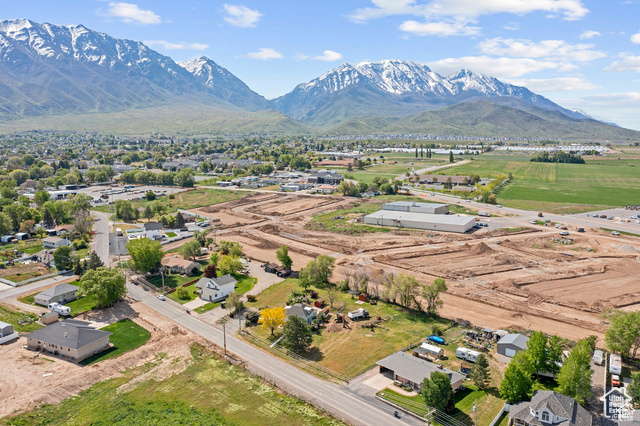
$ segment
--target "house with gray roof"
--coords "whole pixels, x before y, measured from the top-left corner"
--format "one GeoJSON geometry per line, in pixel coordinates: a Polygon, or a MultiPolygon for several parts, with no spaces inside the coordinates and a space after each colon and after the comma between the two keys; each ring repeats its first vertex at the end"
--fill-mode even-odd
{"type": "Polygon", "coordinates": [[[77,297],[78,287],[74,285],[66,283],[62,283],[50,288],[39,293],[33,298],[35,303],[43,306],[47,306],[52,303],[56,302],[62,304],[75,300],[77,297]]]}
{"type": "Polygon", "coordinates": [[[200,298],[209,302],[216,302],[225,299],[230,293],[234,291],[237,281],[229,274],[228,274],[221,277],[211,278],[202,277],[194,286],[200,290],[198,290],[200,298]]]}
{"type": "Polygon", "coordinates": [[[511,333],[507,334],[498,341],[497,346],[497,353],[504,356],[512,358],[517,353],[521,351],[526,349],[529,338],[521,334],[511,333]]]}
{"type": "Polygon", "coordinates": [[[593,420],[592,415],[584,408],[577,403],[574,399],[553,391],[535,390],[530,402],[521,402],[511,407],[508,415],[509,419],[509,425],[526,426],[593,426],[593,420]]]}
{"type": "Polygon", "coordinates": [[[286,317],[296,316],[304,320],[311,325],[313,319],[316,315],[316,310],[304,304],[300,303],[295,303],[294,305],[285,307],[285,313],[286,317]]]}
{"type": "Polygon", "coordinates": [[[462,374],[415,356],[413,356],[408,353],[400,351],[393,354],[377,362],[380,373],[389,376],[394,380],[400,382],[405,386],[409,386],[420,393],[424,378],[430,378],[432,373],[437,372],[444,373],[449,377],[453,391],[457,391],[461,387],[464,377],[462,374]]]}
{"type": "Polygon", "coordinates": [[[51,352],[55,355],[61,355],[77,361],[86,358],[102,351],[109,347],[109,337],[112,333],[90,327],[88,322],[73,320],[66,320],[61,322],[57,322],[48,326],[30,333],[26,335],[28,347],[35,350],[51,352]]]}

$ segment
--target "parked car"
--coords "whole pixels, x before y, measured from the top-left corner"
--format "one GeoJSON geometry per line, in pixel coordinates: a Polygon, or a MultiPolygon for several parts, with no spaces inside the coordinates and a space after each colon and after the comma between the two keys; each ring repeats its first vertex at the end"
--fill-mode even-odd
{"type": "Polygon", "coordinates": [[[584,233],[585,231],[585,229],[583,228],[579,228],[578,227],[577,232],[584,233]]]}
{"type": "Polygon", "coordinates": [[[566,236],[570,234],[566,231],[564,231],[560,232],[561,237],[562,236],[566,236]]]}
{"type": "Polygon", "coordinates": [[[592,217],[597,218],[601,217],[597,214],[593,214],[592,217]]]}
{"type": "Polygon", "coordinates": [[[559,229],[563,226],[560,224],[555,224],[555,226],[558,230],[559,229]]]}
{"type": "Polygon", "coordinates": [[[601,215],[600,218],[606,219],[607,217],[607,215],[601,215]]]}
{"type": "Polygon", "coordinates": [[[162,301],[165,301],[166,299],[166,297],[162,294],[161,294],[157,296],[158,299],[162,301]]]}
{"type": "Polygon", "coordinates": [[[531,219],[530,224],[536,224],[538,223],[534,220],[532,220],[531,219]]]}
{"type": "Polygon", "coordinates": [[[620,387],[620,377],[617,375],[613,374],[612,376],[611,374],[611,383],[613,387],[620,387]]]}
{"type": "Polygon", "coordinates": [[[619,236],[621,234],[617,231],[612,231],[611,234],[615,236],[619,236]]]}

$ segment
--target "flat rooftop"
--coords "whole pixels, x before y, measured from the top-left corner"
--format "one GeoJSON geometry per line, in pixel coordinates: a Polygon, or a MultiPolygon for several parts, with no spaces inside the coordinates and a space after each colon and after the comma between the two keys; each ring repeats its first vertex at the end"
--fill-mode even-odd
{"type": "Polygon", "coordinates": [[[365,217],[372,218],[392,219],[399,220],[421,222],[426,222],[439,224],[456,225],[465,225],[471,222],[475,222],[475,217],[463,215],[452,215],[436,214],[412,212],[407,212],[387,210],[380,210],[365,217]]]}
{"type": "Polygon", "coordinates": [[[430,203],[410,201],[396,201],[392,202],[384,203],[383,206],[397,206],[420,207],[428,207],[433,208],[444,207],[449,206],[449,204],[435,203],[430,203]]]}

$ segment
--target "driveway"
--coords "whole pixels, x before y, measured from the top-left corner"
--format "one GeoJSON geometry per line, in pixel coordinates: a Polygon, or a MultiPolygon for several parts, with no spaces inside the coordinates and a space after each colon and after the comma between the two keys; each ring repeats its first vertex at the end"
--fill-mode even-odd
{"type": "Polygon", "coordinates": [[[284,278],[280,277],[279,278],[276,274],[266,273],[262,267],[262,263],[254,261],[248,262],[249,275],[258,279],[256,284],[253,289],[246,293],[248,294],[255,295],[259,294],[271,286],[280,282],[284,281],[284,278]]]}

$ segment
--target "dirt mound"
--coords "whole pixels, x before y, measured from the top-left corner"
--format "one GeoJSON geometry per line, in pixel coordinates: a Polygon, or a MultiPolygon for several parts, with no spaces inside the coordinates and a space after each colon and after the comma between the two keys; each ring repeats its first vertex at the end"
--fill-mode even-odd
{"type": "Polygon", "coordinates": [[[636,253],[640,252],[640,250],[632,246],[627,244],[625,244],[621,245],[613,246],[619,250],[636,253]]]}
{"type": "Polygon", "coordinates": [[[482,242],[481,242],[471,249],[471,253],[478,255],[487,254],[491,254],[495,253],[495,251],[489,247],[486,243],[482,242]]]}
{"type": "Polygon", "coordinates": [[[349,328],[345,328],[342,323],[338,323],[332,322],[325,327],[325,331],[328,333],[337,333],[347,331],[349,330],[349,328]]]}

